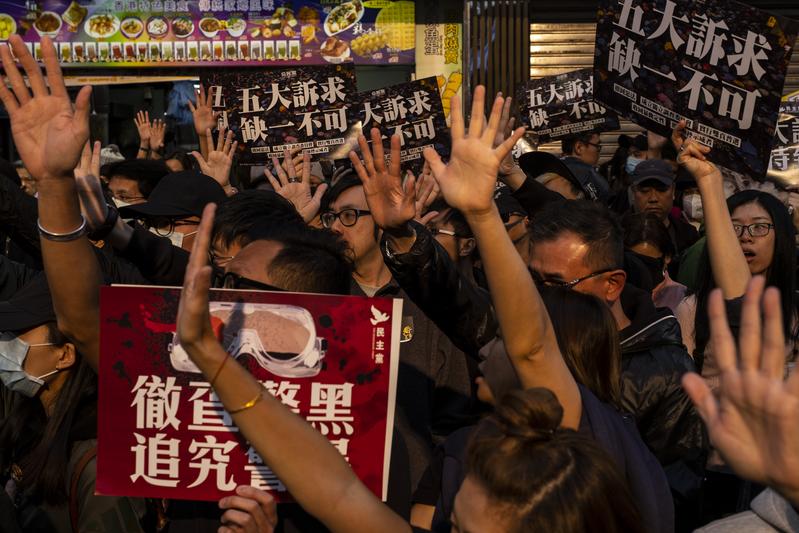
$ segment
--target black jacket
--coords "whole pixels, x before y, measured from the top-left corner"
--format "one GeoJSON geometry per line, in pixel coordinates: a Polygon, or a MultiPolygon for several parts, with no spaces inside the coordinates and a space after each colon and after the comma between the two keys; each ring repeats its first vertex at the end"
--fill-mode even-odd
{"type": "Polygon", "coordinates": [[[635,417],[637,426],[644,441],[664,467],[675,499],[678,524],[692,511],[685,507],[695,505],[701,484],[708,447],[708,438],[703,424],[681,384],[683,374],[695,370],[693,362],[682,343],[680,328],[676,319],[668,309],[656,309],[648,293],[627,285],[622,295],[622,307],[632,324],[620,332],[622,356],[622,407],[635,417]]]}
{"type": "Polygon", "coordinates": [[[452,342],[459,349],[476,360],[480,349],[496,337],[498,326],[489,293],[468,276],[461,272],[425,227],[412,222],[416,235],[416,240],[410,251],[404,254],[390,254],[385,238],[381,244],[384,260],[396,281],[415,305],[419,307],[452,342]]]}

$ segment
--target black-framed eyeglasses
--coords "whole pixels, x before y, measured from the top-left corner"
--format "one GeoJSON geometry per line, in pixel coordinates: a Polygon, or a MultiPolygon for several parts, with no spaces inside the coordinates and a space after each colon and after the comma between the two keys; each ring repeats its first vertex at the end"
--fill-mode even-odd
{"type": "Polygon", "coordinates": [[[585,276],[569,281],[565,281],[557,279],[545,278],[535,271],[531,270],[531,273],[535,282],[542,285],[563,288],[571,290],[583,281],[617,270],[617,268],[606,268],[591,273],[585,276]]]}
{"type": "Polygon", "coordinates": [[[122,202],[130,203],[130,202],[142,200],[146,200],[145,196],[137,195],[130,195],[130,196],[123,194],[114,194],[112,191],[111,196],[114,198],[122,202]]]}
{"type": "Polygon", "coordinates": [[[507,221],[504,222],[504,226],[506,230],[508,232],[515,227],[522,223],[526,221],[528,219],[525,217],[523,217],[513,222],[508,223],[507,221]]]}
{"type": "Polygon", "coordinates": [[[755,224],[745,225],[733,224],[734,230],[738,238],[742,237],[745,230],[752,237],[766,237],[774,226],[773,224],[765,223],[753,223],[755,224]]]}
{"type": "Polygon", "coordinates": [[[601,143],[597,143],[587,142],[584,144],[590,145],[594,147],[599,151],[601,151],[601,143]]]}
{"type": "Polygon", "coordinates": [[[347,208],[338,212],[328,211],[322,214],[320,218],[322,223],[325,228],[331,228],[337,219],[338,219],[344,227],[353,227],[361,216],[371,215],[371,211],[352,208],[347,208]]]}
{"type": "Polygon", "coordinates": [[[156,234],[163,237],[171,235],[177,227],[188,226],[198,226],[200,222],[188,219],[166,218],[154,218],[148,220],[147,223],[149,227],[154,228],[156,234]]]}
{"type": "Polygon", "coordinates": [[[236,257],[234,256],[224,256],[215,254],[213,250],[209,250],[208,254],[210,263],[220,268],[224,268],[228,264],[236,257]]]}
{"type": "Polygon", "coordinates": [[[230,272],[223,275],[223,288],[230,289],[253,290],[285,292],[284,290],[278,287],[247,278],[234,273],[230,272]]]}

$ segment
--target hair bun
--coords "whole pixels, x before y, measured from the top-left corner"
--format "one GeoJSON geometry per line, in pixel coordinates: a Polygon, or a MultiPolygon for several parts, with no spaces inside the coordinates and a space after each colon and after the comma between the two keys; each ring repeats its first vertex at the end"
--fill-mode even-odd
{"type": "Polygon", "coordinates": [[[563,418],[563,409],[555,396],[549,389],[541,388],[533,388],[525,391],[515,390],[506,394],[492,417],[500,430],[509,437],[524,439],[539,440],[551,438],[559,427],[563,418]]]}

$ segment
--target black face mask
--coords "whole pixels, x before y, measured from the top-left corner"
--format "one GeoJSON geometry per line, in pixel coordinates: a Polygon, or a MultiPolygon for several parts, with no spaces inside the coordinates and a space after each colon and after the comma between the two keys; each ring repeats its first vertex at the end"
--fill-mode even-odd
{"type": "Polygon", "coordinates": [[[633,252],[631,252],[635,257],[643,263],[650,275],[653,283],[653,287],[656,287],[664,281],[665,262],[664,257],[654,258],[633,252]]]}

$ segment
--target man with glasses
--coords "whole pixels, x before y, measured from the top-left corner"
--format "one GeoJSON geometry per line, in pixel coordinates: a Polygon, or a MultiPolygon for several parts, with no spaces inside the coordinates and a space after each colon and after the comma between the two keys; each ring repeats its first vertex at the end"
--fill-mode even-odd
{"type": "Polygon", "coordinates": [[[570,201],[546,205],[537,215],[531,225],[531,269],[534,279],[540,284],[567,288],[596,296],[608,305],[616,321],[620,337],[622,380],[622,405],[635,419],[642,438],[664,467],[671,486],[678,515],[686,509],[679,504],[693,501],[700,486],[707,445],[702,423],[681,386],[681,377],[686,372],[694,370],[693,362],[682,344],[679,324],[669,309],[655,309],[650,294],[627,284],[627,275],[622,268],[624,261],[623,233],[618,221],[606,207],[587,201],[570,201]]]}
{"type": "Polygon", "coordinates": [[[351,287],[351,295],[403,298],[403,305],[397,399],[397,428],[407,444],[410,461],[410,489],[414,491],[431,458],[435,444],[454,430],[471,423],[472,384],[465,357],[418,307],[411,300],[394,279],[384,260],[380,245],[383,232],[376,224],[368,205],[362,182],[352,170],[342,172],[322,200],[322,223],[328,229],[340,235],[348,244],[354,264],[351,287]]]}
{"type": "Polygon", "coordinates": [[[106,165],[101,170],[101,174],[106,177],[111,194],[115,204],[118,208],[145,202],[161,179],[171,172],[162,160],[148,160],[136,159],[134,160],[126,160],[106,165]]]}
{"type": "Polygon", "coordinates": [[[593,184],[594,190],[586,191],[589,198],[605,202],[610,195],[610,188],[606,179],[599,174],[596,170],[601,154],[601,139],[599,133],[588,132],[564,138],[561,143],[563,155],[562,161],[586,190],[586,184],[593,184]]]}

